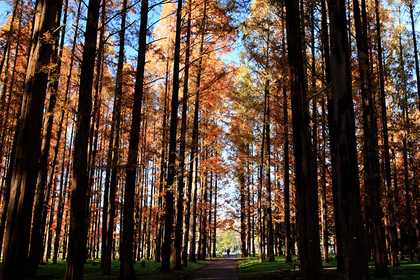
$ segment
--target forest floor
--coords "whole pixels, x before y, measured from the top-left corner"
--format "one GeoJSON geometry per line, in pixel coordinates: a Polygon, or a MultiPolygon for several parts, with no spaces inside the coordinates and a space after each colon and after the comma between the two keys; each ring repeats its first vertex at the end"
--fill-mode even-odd
{"type": "MultiPolygon", "coordinates": [[[[263,263],[258,263],[258,257],[244,258],[239,258],[239,271],[240,273],[239,280],[261,280],[284,279],[301,279],[298,277],[295,278],[291,277],[286,277],[282,278],[282,269],[290,269],[293,276],[293,266],[285,262],[283,256],[281,257],[277,257],[275,262],[264,261],[263,263]]],[[[418,261],[411,262],[407,261],[400,261],[400,266],[396,267],[388,266],[392,279],[401,279],[420,280],[420,262],[418,261]]],[[[336,262],[334,259],[327,264],[323,264],[322,279],[343,279],[337,276],[336,267],[336,262]]],[[[374,264],[372,260],[369,264],[369,268],[371,273],[371,280],[376,280],[382,278],[374,278],[374,264]]]]}
{"type": "MultiPolygon", "coordinates": [[[[141,267],[141,262],[134,263],[134,268],[137,279],[158,280],[176,280],[185,279],[186,276],[192,272],[204,267],[211,261],[206,259],[205,261],[189,262],[188,267],[184,267],[182,271],[174,271],[170,273],[160,273],[160,268],[161,264],[153,261],[145,261],[145,267],[141,267]]],[[[119,273],[120,265],[119,261],[113,261],[111,267],[111,275],[103,275],[100,266],[100,260],[89,260],[84,266],[84,280],[119,280],[119,273]]],[[[61,261],[56,264],[49,263],[40,265],[35,278],[31,278],[28,280],[60,280],[64,279],[65,272],[67,264],[65,261],[61,261]]]]}
{"type": "MultiPolygon", "coordinates": [[[[230,258],[224,257],[210,260],[188,263],[188,266],[181,271],[176,271],[164,274],[159,272],[160,264],[153,261],[145,261],[145,267],[141,267],[141,261],[134,264],[137,279],[158,280],[194,280],[208,279],[249,280],[294,279],[292,278],[282,278],[282,269],[290,269],[293,273],[293,266],[285,262],[283,257],[277,257],[275,262],[264,261],[263,263],[258,263],[258,257],[244,258],[239,258],[232,254],[230,258]]],[[[119,275],[119,262],[115,260],[112,264],[112,274],[107,276],[103,276],[99,261],[87,261],[84,267],[84,280],[117,280],[119,275]]],[[[388,266],[393,279],[401,279],[420,280],[420,262],[400,261],[401,266],[397,267],[388,266]]],[[[66,262],[62,261],[57,264],[48,263],[40,266],[37,272],[37,277],[29,280],[50,279],[55,280],[64,279],[66,266],[66,262]]],[[[323,279],[338,279],[336,271],[336,263],[334,260],[325,265],[322,273],[323,279]]],[[[371,274],[371,280],[378,280],[373,276],[374,266],[373,261],[369,263],[371,274]]]]}

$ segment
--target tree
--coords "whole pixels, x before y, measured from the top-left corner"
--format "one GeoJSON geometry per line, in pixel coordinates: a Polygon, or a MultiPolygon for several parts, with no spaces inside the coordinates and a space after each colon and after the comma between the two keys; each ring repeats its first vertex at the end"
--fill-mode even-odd
{"type": "Polygon", "coordinates": [[[395,223],[395,213],[392,189],[390,154],[389,136],[388,129],[388,124],[385,89],[385,76],[383,62],[381,30],[381,21],[379,9],[379,1],[375,0],[376,27],[377,39],[379,77],[380,83],[380,101],[383,141],[383,157],[385,168],[385,178],[387,197],[387,214],[389,226],[390,252],[391,262],[393,266],[399,266],[398,257],[398,244],[397,231],[395,223]]]}
{"type": "Polygon", "coordinates": [[[114,107],[111,126],[108,154],[108,169],[106,174],[105,183],[104,208],[103,210],[102,253],[101,260],[103,263],[104,274],[108,276],[111,272],[111,263],[112,243],[114,232],[115,202],[115,194],[118,178],[118,165],[120,134],[121,112],[121,103],[123,87],[123,70],[125,55],[125,39],[126,23],[127,1],[124,0],[122,5],[121,29],[120,33],[118,61],[114,102],[114,107]]]}
{"type": "Polygon", "coordinates": [[[61,10],[61,1],[44,0],[36,3],[36,12],[31,40],[31,49],[29,57],[29,62],[26,73],[25,84],[21,113],[21,118],[16,148],[16,156],[13,165],[13,173],[11,179],[11,189],[5,238],[5,244],[2,268],[0,274],[0,279],[27,279],[26,270],[28,259],[29,236],[31,223],[32,204],[34,199],[37,174],[38,157],[40,153],[40,137],[45,97],[48,83],[48,68],[50,63],[54,41],[52,37],[57,26],[56,15],[58,10],[61,10]]]}
{"type": "Polygon", "coordinates": [[[82,60],[79,96],[73,157],[73,181],[71,195],[70,222],[68,253],[67,266],[65,280],[76,279],[83,279],[83,272],[84,258],[86,247],[86,236],[87,232],[85,220],[86,218],[86,193],[88,186],[88,145],[90,122],[92,107],[92,92],[93,76],[96,53],[98,24],[99,18],[100,0],[89,0],[88,13],[85,35],[85,41],[82,60]]]}
{"type": "Polygon", "coordinates": [[[133,254],[132,250],[133,246],[134,223],[133,220],[134,216],[133,212],[134,206],[134,201],[136,178],[136,169],[138,158],[139,141],[142,103],[144,91],[144,73],[145,67],[147,26],[149,5],[148,0],[142,0],[141,11],[141,18],[139,40],[138,58],[136,76],[133,107],[132,112],[132,119],[129,144],[127,165],[126,168],[126,180],[124,198],[124,211],[122,232],[123,236],[122,241],[122,246],[120,270],[120,279],[136,279],[133,264],[133,254]]]}
{"type": "Polygon", "coordinates": [[[390,275],[387,266],[387,258],[385,244],[385,235],[382,221],[383,215],[380,203],[381,203],[380,186],[381,180],[379,176],[379,161],[377,131],[377,122],[374,111],[371,87],[370,66],[368,52],[367,24],[366,7],[364,0],[361,1],[361,7],[360,9],[358,0],[354,0],[353,2],[356,37],[358,52],[359,69],[361,81],[362,105],[363,110],[364,152],[365,156],[364,167],[364,181],[367,192],[368,204],[368,209],[367,213],[371,226],[371,237],[373,241],[375,262],[375,275],[378,277],[386,277],[390,275]]]}
{"type": "Polygon", "coordinates": [[[331,34],[331,64],[332,98],[330,112],[331,148],[335,158],[336,184],[333,184],[334,206],[338,234],[336,239],[340,239],[344,273],[345,279],[369,279],[367,263],[367,254],[360,198],[355,131],[354,114],[351,83],[350,60],[348,47],[345,0],[328,0],[329,9],[331,34]]]}
{"type": "MultiPolygon", "coordinates": [[[[64,44],[65,29],[62,33],[60,47],[58,38],[59,33],[55,32],[52,58],[51,65],[52,69],[50,75],[50,82],[48,104],[46,110],[46,119],[43,125],[43,135],[41,143],[41,152],[39,160],[39,168],[38,172],[39,184],[37,190],[37,196],[35,206],[33,223],[30,246],[29,263],[28,271],[31,277],[35,276],[38,265],[42,258],[42,242],[44,235],[44,228],[46,222],[49,198],[51,191],[52,180],[48,180],[50,182],[47,187],[48,159],[51,142],[54,114],[57,97],[60,74],[62,51],[64,44]]],[[[54,170],[56,165],[58,152],[59,140],[56,145],[53,161],[51,165],[51,174],[55,174],[54,170]]],[[[60,8],[56,13],[55,21],[56,21],[55,25],[58,26],[60,22],[61,10],[60,8]]],[[[66,13],[63,24],[66,25],[66,13]]]]}
{"type": "MultiPolygon", "coordinates": [[[[186,138],[187,126],[188,97],[189,83],[189,65],[190,61],[191,21],[191,1],[188,1],[187,20],[185,60],[185,64],[183,85],[183,91],[181,131],[180,156],[179,171],[180,173],[178,183],[177,196],[177,213],[175,233],[175,240],[179,241],[183,240],[185,246],[187,249],[188,239],[188,230],[184,231],[186,232],[184,239],[182,235],[183,218],[184,202],[183,204],[184,196],[184,191],[185,185],[184,178],[184,174],[186,174],[185,167],[186,138]]],[[[182,251],[182,242],[175,242],[175,256],[173,264],[173,270],[182,270],[182,261],[181,257],[182,251]]],[[[187,190],[188,196],[187,204],[185,205],[186,211],[190,211],[189,203],[191,199],[190,190],[187,190]]],[[[189,216],[185,224],[185,228],[189,228],[189,216]]],[[[184,265],[188,262],[184,261],[184,265]]],[[[185,215],[191,215],[189,213],[185,215]]]]}
{"type": "Polygon", "coordinates": [[[173,81],[171,109],[170,135],[169,144],[168,175],[167,180],[167,184],[165,187],[165,222],[164,239],[162,251],[162,261],[161,272],[170,272],[170,261],[172,241],[173,219],[173,190],[175,186],[176,166],[176,155],[177,133],[178,111],[179,99],[178,101],[179,81],[180,53],[181,35],[181,22],[182,0],[178,0],[178,3],[176,15],[176,30],[175,47],[174,58],[173,81]]]}
{"type": "Polygon", "coordinates": [[[297,225],[299,242],[298,243],[301,263],[302,265],[301,272],[304,279],[321,279],[321,258],[319,248],[319,241],[317,195],[316,173],[314,161],[314,156],[311,144],[309,125],[308,109],[306,103],[306,83],[304,75],[303,60],[301,48],[300,23],[295,19],[299,17],[298,2],[290,0],[286,2],[286,23],[290,82],[292,97],[292,118],[294,143],[296,186],[297,225]]]}

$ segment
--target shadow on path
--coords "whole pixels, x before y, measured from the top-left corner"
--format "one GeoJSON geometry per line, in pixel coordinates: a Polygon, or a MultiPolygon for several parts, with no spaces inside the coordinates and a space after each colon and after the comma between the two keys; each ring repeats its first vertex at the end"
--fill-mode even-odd
{"type": "Polygon", "coordinates": [[[239,280],[238,273],[238,260],[235,255],[231,255],[230,259],[226,257],[216,259],[212,261],[205,267],[189,275],[184,279],[188,280],[221,280],[225,279],[234,280],[239,280]]]}

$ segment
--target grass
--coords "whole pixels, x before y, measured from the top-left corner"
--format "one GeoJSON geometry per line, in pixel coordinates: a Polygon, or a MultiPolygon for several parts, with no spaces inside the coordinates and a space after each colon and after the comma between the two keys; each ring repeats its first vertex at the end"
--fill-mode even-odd
{"type": "MultiPolygon", "coordinates": [[[[388,266],[391,275],[393,279],[405,279],[420,280],[420,262],[418,261],[413,262],[405,261],[400,261],[400,265],[401,266],[397,267],[388,266]]],[[[372,276],[373,274],[374,268],[374,264],[372,261],[370,264],[370,268],[372,272],[372,276]]],[[[377,278],[373,277],[371,279],[379,279],[381,278],[377,278]]]]}
{"type": "MultiPolygon", "coordinates": [[[[239,266],[240,278],[245,279],[274,279],[270,277],[282,269],[289,269],[293,270],[293,265],[284,262],[284,256],[276,257],[275,262],[271,262],[265,261],[260,264],[257,257],[243,258],[239,258],[239,266]]],[[[193,263],[189,262],[188,267],[184,267],[183,271],[175,271],[171,273],[160,273],[160,264],[153,261],[145,261],[145,268],[140,268],[140,262],[134,263],[134,268],[138,279],[163,280],[174,280],[181,279],[191,272],[201,268],[208,264],[210,260],[193,263]]],[[[119,276],[119,262],[115,260],[112,264],[112,274],[108,276],[102,275],[99,261],[88,261],[84,267],[84,280],[117,280],[119,276]]],[[[400,261],[401,266],[397,267],[388,266],[393,279],[405,279],[420,280],[420,261],[411,262],[405,261],[400,261]]],[[[64,279],[66,267],[66,262],[62,261],[57,264],[50,263],[40,266],[37,272],[37,277],[30,280],[43,279],[51,279],[53,280],[64,279]]],[[[337,262],[334,260],[327,264],[323,264],[323,277],[330,279],[336,279],[336,268],[337,262]]],[[[373,277],[374,267],[373,260],[369,263],[372,279],[373,280],[381,279],[373,277]]],[[[295,256],[292,261],[297,261],[295,256]]]]}
{"type": "Polygon", "coordinates": [[[284,255],[279,257],[275,257],[275,262],[271,262],[265,261],[263,263],[259,263],[258,257],[242,258],[239,259],[239,267],[240,277],[248,274],[267,274],[276,272],[282,269],[293,269],[293,265],[284,262],[284,255]]]}
{"type": "MultiPolygon", "coordinates": [[[[239,259],[239,266],[240,278],[245,279],[258,279],[265,275],[265,279],[270,279],[271,275],[277,273],[282,269],[289,269],[293,270],[293,266],[284,262],[284,256],[275,257],[275,262],[263,261],[265,262],[259,264],[258,257],[242,258],[239,259]],[[257,275],[260,277],[252,277],[257,275]]],[[[388,266],[391,275],[393,279],[401,279],[420,280],[420,261],[411,262],[405,261],[400,261],[400,266],[396,267],[388,266]]],[[[327,264],[323,264],[323,276],[327,279],[332,279],[336,278],[336,268],[337,264],[334,259],[327,264]]],[[[374,275],[374,262],[370,261],[369,266],[371,273],[371,279],[373,280],[382,279],[373,277],[374,275]]],[[[294,257],[292,261],[297,261],[294,257]]]]}
{"type": "MultiPolygon", "coordinates": [[[[187,267],[184,267],[182,271],[175,271],[171,273],[160,273],[160,264],[153,261],[145,261],[145,268],[140,268],[140,262],[137,262],[133,265],[138,279],[163,280],[163,279],[174,280],[183,278],[186,275],[205,266],[210,260],[200,261],[195,263],[189,262],[187,267]]],[[[84,280],[115,280],[119,279],[119,273],[120,265],[118,261],[112,262],[111,269],[111,275],[103,275],[100,266],[100,261],[88,261],[84,266],[84,280]]],[[[63,261],[56,264],[49,263],[44,265],[40,265],[37,274],[37,278],[31,278],[31,280],[40,279],[49,279],[53,280],[64,279],[66,267],[66,262],[63,261]]],[[[172,260],[171,265],[172,267],[172,260]]]]}

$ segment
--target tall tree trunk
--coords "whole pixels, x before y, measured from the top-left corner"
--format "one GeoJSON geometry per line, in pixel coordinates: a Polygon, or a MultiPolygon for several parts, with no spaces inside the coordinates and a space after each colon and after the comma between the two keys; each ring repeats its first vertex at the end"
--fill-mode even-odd
{"type": "MultiPolygon", "coordinates": [[[[179,169],[180,170],[178,183],[177,196],[177,213],[175,233],[175,255],[173,265],[173,270],[182,270],[182,261],[181,257],[182,251],[182,239],[184,242],[184,246],[188,248],[188,231],[186,231],[184,241],[182,234],[184,202],[184,192],[185,184],[184,180],[185,176],[185,161],[186,139],[187,123],[188,97],[188,92],[190,53],[191,22],[191,1],[189,1],[188,6],[187,34],[185,56],[185,67],[184,71],[182,109],[181,131],[181,135],[179,169]]],[[[188,211],[190,198],[184,208],[188,211]]]]}
{"type": "Polygon", "coordinates": [[[327,142],[325,120],[326,119],[325,104],[325,100],[322,100],[322,122],[321,126],[322,134],[322,148],[321,152],[322,154],[321,159],[323,164],[322,168],[321,177],[321,221],[322,241],[323,261],[325,264],[329,262],[328,250],[329,246],[328,221],[327,220],[328,217],[327,212],[328,207],[327,204],[327,188],[326,176],[327,168],[326,163],[327,165],[326,156],[326,144],[327,142]]]}
{"type": "Polygon", "coordinates": [[[290,177],[289,172],[290,168],[289,163],[289,136],[288,113],[287,91],[285,87],[283,89],[283,111],[284,141],[285,141],[284,148],[284,209],[285,237],[285,262],[291,262],[292,260],[291,256],[292,246],[292,237],[290,219],[291,219],[290,212],[290,177]]]}
{"type": "MultiPolygon", "coordinates": [[[[209,203],[208,210],[209,208],[208,222],[208,226],[207,231],[208,235],[207,250],[207,257],[210,258],[211,258],[211,253],[212,235],[213,231],[212,230],[212,212],[213,192],[213,169],[210,174],[210,179],[209,198],[209,203]]],[[[211,154],[211,158],[213,155],[214,154],[211,154]]]]}
{"type": "MultiPolygon", "coordinates": [[[[86,225],[88,232],[92,224],[91,217],[93,212],[92,209],[94,202],[93,198],[94,176],[96,170],[95,166],[97,152],[100,116],[101,110],[101,99],[103,84],[104,59],[105,37],[106,6],[105,0],[102,0],[101,7],[102,7],[101,12],[99,34],[99,39],[96,57],[96,64],[95,64],[93,88],[94,88],[92,114],[90,124],[90,128],[88,146],[88,187],[86,195],[87,196],[86,205],[86,225]]],[[[92,247],[88,245],[87,257],[92,258],[92,247]]]]}
{"type": "MultiPolygon", "coordinates": [[[[7,214],[9,203],[11,188],[11,184],[13,167],[13,163],[15,158],[16,152],[16,148],[18,136],[18,130],[20,121],[20,113],[18,113],[18,116],[14,131],[15,131],[12,146],[10,153],[9,164],[5,180],[4,193],[4,197],[2,203],[2,209],[0,225],[0,252],[2,252],[3,239],[5,231],[4,230],[6,225],[7,215],[7,214]]],[[[21,100],[20,104],[23,101],[21,100]]]]}
{"type": "Polygon", "coordinates": [[[385,82],[383,60],[382,49],[381,26],[379,7],[379,0],[375,0],[376,26],[377,39],[378,57],[378,62],[380,86],[381,115],[383,135],[383,149],[382,153],[384,157],[385,173],[385,180],[388,199],[387,200],[387,213],[389,224],[391,262],[393,266],[399,266],[398,255],[398,241],[395,220],[395,215],[393,198],[393,194],[391,190],[392,186],[391,173],[391,168],[389,150],[390,150],[389,143],[388,123],[385,90],[385,82]]]}
{"type": "MultiPolygon", "coordinates": [[[[186,192],[185,212],[184,227],[185,229],[183,239],[183,245],[181,259],[181,265],[187,267],[187,255],[188,249],[189,231],[191,211],[191,201],[192,183],[188,179],[188,184],[186,192]]],[[[189,77],[190,49],[191,33],[191,1],[188,1],[187,9],[188,9],[186,44],[185,57],[185,67],[183,91],[183,99],[185,99],[188,94],[189,89],[188,85],[189,77]]],[[[184,100],[182,115],[181,140],[180,155],[181,153],[181,164],[182,164],[180,180],[179,184],[184,184],[184,175],[186,172],[185,160],[186,128],[186,121],[184,126],[184,110],[187,111],[188,105],[188,101],[184,100]]],[[[174,263],[174,266],[178,257],[176,253],[174,263]]],[[[185,122],[187,117],[185,112],[185,122]]],[[[193,157],[189,159],[193,162],[193,157]]],[[[190,171],[189,174],[193,174],[190,171]]]]}
{"type": "Polygon", "coordinates": [[[73,165],[73,177],[70,212],[70,224],[67,266],[65,280],[76,279],[83,279],[83,268],[86,250],[86,235],[87,233],[85,220],[86,218],[86,194],[88,187],[88,146],[90,122],[92,107],[92,89],[96,52],[97,38],[100,4],[100,0],[89,0],[88,13],[85,35],[85,41],[82,60],[80,82],[79,101],[76,124],[76,130],[74,146],[73,165]]]}
{"type": "MultiPolygon", "coordinates": [[[[249,160],[247,160],[247,170],[246,170],[248,175],[246,178],[247,187],[246,192],[246,222],[247,234],[246,232],[247,238],[246,242],[247,244],[247,256],[250,257],[251,255],[251,247],[252,233],[251,226],[252,228],[251,219],[251,191],[250,172],[249,160]]],[[[216,203],[217,196],[215,199],[215,209],[216,209],[217,204],[216,203]]],[[[216,176],[216,192],[217,190],[217,174],[216,176]]],[[[248,145],[247,149],[248,155],[249,153],[249,147],[248,145]]],[[[215,210],[215,217],[216,215],[217,211],[215,210]]],[[[214,223],[216,227],[216,220],[214,223]]]]}
{"type": "MultiPolygon", "coordinates": [[[[63,29],[60,46],[60,52],[59,49],[58,31],[55,35],[52,58],[52,70],[50,74],[51,80],[50,84],[48,105],[46,109],[46,117],[43,126],[43,135],[41,143],[41,152],[39,161],[38,180],[39,180],[35,205],[30,245],[28,273],[32,278],[36,275],[36,271],[39,263],[42,259],[43,254],[42,245],[42,241],[44,237],[44,231],[46,223],[49,199],[48,194],[50,194],[52,185],[49,183],[47,187],[48,167],[49,167],[48,160],[51,141],[54,114],[58,88],[61,64],[62,50],[64,46],[65,32],[63,29]]],[[[55,174],[55,168],[57,159],[59,140],[57,140],[56,147],[54,151],[54,158],[51,164],[51,174],[55,174]]],[[[55,15],[56,26],[58,26],[60,22],[61,12],[61,6],[55,15]]],[[[53,176],[51,176],[50,181],[52,180],[53,176]]]]}
{"type": "MultiPolygon", "coordinates": [[[[14,24],[16,20],[16,16],[18,11],[18,9],[20,2],[19,0],[14,0],[13,6],[12,15],[10,22],[11,23],[8,31],[6,37],[5,43],[3,49],[2,58],[0,62],[0,75],[0,76],[5,77],[2,80],[3,86],[7,84],[8,70],[9,61],[10,57],[10,53],[12,40],[12,36],[14,33],[14,24]],[[1,75],[3,73],[3,69],[5,69],[5,73],[4,76],[1,75]],[[4,65],[6,62],[6,66],[4,65]]],[[[0,104],[4,105],[5,92],[3,91],[1,98],[1,102],[0,104]]],[[[0,117],[1,123],[3,122],[2,116],[0,117]]],[[[19,30],[20,28],[20,23],[19,25],[19,30]]],[[[17,51],[16,54],[17,56],[17,51]]]]}
{"type": "Polygon", "coordinates": [[[49,42],[43,39],[43,35],[47,32],[54,32],[56,28],[56,12],[61,9],[61,1],[44,0],[36,2],[36,11],[35,22],[32,35],[31,51],[29,57],[29,62],[26,73],[24,91],[16,150],[16,156],[13,165],[13,171],[11,183],[10,203],[8,209],[7,226],[5,236],[5,244],[2,268],[0,274],[0,279],[25,279],[28,262],[28,251],[32,212],[32,207],[35,191],[41,142],[40,137],[45,97],[48,83],[48,74],[47,69],[51,59],[53,41],[49,42]]]}
{"type": "Polygon", "coordinates": [[[127,0],[123,0],[121,26],[119,45],[119,52],[116,79],[116,84],[111,128],[111,132],[108,150],[108,156],[107,160],[108,166],[105,179],[105,191],[102,230],[102,250],[101,263],[103,263],[103,274],[107,275],[111,274],[111,266],[112,244],[114,228],[115,208],[115,194],[118,178],[118,166],[120,134],[121,110],[122,86],[123,70],[125,55],[125,26],[126,18],[127,0]]]}
{"type": "Polygon", "coordinates": [[[263,179],[264,173],[263,173],[265,145],[266,116],[266,100],[264,100],[263,126],[261,141],[260,161],[259,170],[259,174],[257,196],[257,202],[258,236],[258,251],[259,263],[262,263],[265,258],[264,249],[264,232],[263,228],[264,224],[263,215],[262,194],[263,184],[263,179]]]}
{"type": "MultiPolygon", "coordinates": [[[[14,2],[12,14],[10,27],[7,34],[2,56],[0,63],[0,77],[2,84],[2,90],[0,98],[0,109],[3,112],[0,116],[0,125],[2,125],[1,133],[0,146],[0,165],[3,161],[3,155],[7,125],[10,108],[12,92],[12,88],[8,91],[9,74],[10,52],[11,52],[12,34],[14,34],[14,25],[16,18],[20,1],[16,0],[14,2]],[[3,75],[1,75],[3,71],[3,66],[5,70],[3,75]],[[6,96],[7,98],[7,104],[6,101],[6,96]]],[[[21,37],[22,13],[20,10],[16,42],[14,62],[12,73],[12,83],[14,77],[16,66],[21,37]]]]}
{"type": "Polygon", "coordinates": [[[201,81],[202,69],[204,50],[205,28],[207,16],[207,0],[204,1],[203,15],[200,28],[201,35],[199,55],[198,71],[197,75],[196,88],[196,95],[194,107],[193,134],[192,132],[192,146],[190,160],[190,165],[189,184],[192,184],[194,189],[192,190],[194,194],[192,200],[192,208],[191,212],[193,213],[190,236],[190,245],[189,262],[196,262],[196,222],[197,194],[198,190],[197,185],[198,181],[198,165],[199,135],[199,109],[201,89],[201,81]]]}
{"type": "MultiPolygon", "coordinates": [[[[20,111],[18,111],[18,115],[16,119],[17,120],[13,130],[15,135],[14,135],[11,149],[10,153],[8,166],[7,171],[4,179],[5,183],[2,187],[3,196],[2,207],[0,222],[0,253],[2,252],[3,240],[5,230],[7,215],[7,211],[9,202],[11,186],[11,177],[13,168],[13,164],[16,152],[17,137],[17,133],[19,126],[20,115],[20,111]]],[[[16,72],[18,53],[19,45],[20,47],[21,33],[22,17],[20,17],[19,22],[19,27],[17,36],[16,53],[14,59],[8,100],[8,103],[5,110],[5,119],[4,117],[2,136],[0,145],[0,165],[3,158],[2,151],[3,153],[3,147],[4,139],[6,136],[6,132],[7,122],[9,118],[10,108],[11,102],[11,98],[14,86],[14,79],[16,72]]],[[[3,84],[4,94],[6,94],[6,90],[7,84],[3,84]]],[[[20,108],[22,101],[22,96],[19,102],[18,108],[20,108]]]]}
{"type": "Polygon", "coordinates": [[[412,31],[412,35],[414,51],[415,65],[416,81],[417,85],[418,101],[418,105],[420,109],[420,72],[419,65],[418,50],[416,33],[415,28],[416,22],[415,24],[414,13],[414,9],[413,0],[408,0],[409,11],[410,15],[410,19],[412,31]]]}
{"type": "MultiPolygon", "coordinates": [[[[54,245],[53,258],[53,263],[56,264],[58,259],[59,248],[61,231],[63,217],[63,213],[65,202],[65,195],[64,184],[65,164],[65,160],[66,150],[67,144],[66,146],[66,141],[64,141],[63,150],[63,159],[61,165],[60,183],[59,190],[58,199],[56,228],[55,235],[54,245]]],[[[67,139],[67,128],[65,128],[64,139],[67,139]]],[[[68,122],[68,117],[66,113],[66,119],[64,127],[65,126],[66,126],[68,122]]],[[[63,126],[63,122],[61,122],[61,126],[63,126]]],[[[64,115],[64,112],[61,113],[64,115]]]]}
{"type": "MultiPolygon", "coordinates": [[[[165,220],[164,239],[162,251],[162,265],[160,271],[163,272],[170,272],[170,262],[172,241],[173,219],[174,210],[173,201],[174,199],[173,190],[175,182],[176,170],[176,157],[177,131],[178,111],[179,99],[178,101],[179,81],[180,53],[181,33],[181,24],[182,0],[178,0],[178,5],[176,15],[176,29],[174,61],[173,78],[173,85],[171,107],[170,137],[169,142],[168,174],[167,179],[167,183],[165,187],[165,220]]],[[[181,240],[177,241],[181,243],[181,240]]]]}
{"type": "MultiPolygon", "coordinates": [[[[240,163],[239,164],[237,173],[240,191],[240,239],[241,253],[241,257],[247,257],[246,235],[246,189],[245,170],[244,161],[241,159],[239,159],[240,163]]],[[[240,147],[238,153],[240,157],[241,154],[245,154],[245,143],[240,143],[240,147]]]]}
{"type": "Polygon", "coordinates": [[[268,261],[275,261],[274,254],[274,236],[273,232],[272,211],[272,203],[271,194],[272,190],[271,177],[271,157],[270,134],[270,98],[269,85],[270,81],[267,81],[265,90],[266,116],[266,121],[264,125],[266,126],[265,133],[266,143],[267,148],[266,155],[266,164],[265,169],[266,167],[267,193],[267,198],[266,196],[267,204],[267,249],[268,261]]]}
{"type": "MultiPolygon", "coordinates": [[[[326,0],[321,0],[322,34],[322,39],[325,69],[325,81],[327,85],[331,85],[332,81],[331,75],[331,59],[329,31],[328,26],[327,19],[327,15],[326,0]]],[[[337,269],[338,273],[343,273],[343,259],[341,247],[341,240],[340,233],[339,220],[338,215],[335,215],[335,239],[336,243],[335,249],[337,264],[337,269]]],[[[330,140],[330,149],[331,171],[331,179],[332,183],[333,195],[337,189],[337,182],[336,161],[334,143],[330,140]]],[[[328,95],[327,94],[328,122],[330,128],[334,125],[333,110],[333,105],[332,107],[333,100],[331,92],[331,88],[328,95]]],[[[330,139],[334,139],[336,137],[333,135],[334,131],[330,129],[329,133],[330,139]]],[[[334,205],[334,209],[337,209],[336,204],[334,205]]],[[[332,202],[336,203],[336,199],[332,202]]]]}
{"type": "MultiPolygon", "coordinates": [[[[214,206],[213,225],[213,258],[216,258],[216,246],[217,236],[216,238],[217,228],[216,222],[217,214],[217,207],[218,183],[218,177],[216,172],[215,177],[214,196],[214,206]]],[[[248,255],[249,257],[249,254],[248,255]]]]}
{"type": "Polygon", "coordinates": [[[301,275],[303,279],[321,279],[321,261],[319,239],[319,225],[318,218],[316,173],[314,161],[314,156],[311,145],[308,110],[306,99],[306,83],[304,75],[304,67],[302,54],[300,30],[299,18],[299,12],[297,3],[292,0],[286,1],[286,22],[289,64],[289,70],[291,83],[292,103],[292,116],[294,143],[296,183],[296,194],[298,241],[300,259],[302,264],[301,275]]]}
{"type": "MultiPolygon", "coordinates": [[[[205,260],[206,256],[205,252],[206,252],[207,229],[207,216],[208,194],[208,167],[204,166],[203,175],[204,179],[200,181],[201,185],[201,199],[200,216],[199,239],[198,260],[205,260]]],[[[202,161],[204,162],[208,160],[208,152],[206,149],[205,153],[202,153],[202,161]]]]}
{"type": "Polygon", "coordinates": [[[359,183],[355,131],[355,123],[351,84],[350,57],[348,50],[347,23],[346,18],[346,6],[344,0],[328,0],[331,26],[331,67],[332,89],[332,99],[329,110],[330,114],[331,147],[334,157],[336,176],[336,184],[333,183],[334,205],[337,222],[337,238],[340,242],[339,249],[343,257],[343,266],[345,279],[369,279],[368,261],[362,214],[359,183]]]}
{"type": "Polygon", "coordinates": [[[164,104],[162,120],[162,133],[161,146],[160,163],[160,167],[159,186],[157,191],[158,197],[157,201],[156,222],[155,254],[154,255],[155,262],[161,262],[162,236],[162,225],[163,213],[161,213],[162,207],[162,194],[166,178],[167,168],[167,130],[168,112],[169,78],[169,49],[168,53],[166,61],[166,68],[165,75],[166,73],[164,96],[164,104]]]}
{"type": "Polygon", "coordinates": [[[138,58],[137,65],[134,99],[132,113],[132,121],[130,133],[127,167],[126,168],[126,180],[124,196],[123,222],[122,227],[122,234],[120,274],[120,279],[123,280],[136,279],[133,264],[133,256],[132,251],[133,241],[134,223],[133,221],[134,215],[133,211],[134,207],[134,202],[136,175],[136,168],[138,156],[141,115],[144,85],[144,78],[146,47],[148,12],[149,7],[148,0],[142,0],[141,11],[141,18],[139,40],[138,58]]]}
{"type": "Polygon", "coordinates": [[[356,39],[358,51],[359,70],[361,81],[362,104],[363,112],[364,150],[365,157],[364,166],[364,175],[365,187],[367,191],[369,210],[367,213],[372,228],[371,237],[373,241],[374,256],[375,262],[375,276],[380,277],[386,277],[390,275],[387,266],[387,256],[385,244],[385,234],[382,222],[383,215],[380,203],[381,203],[380,184],[381,182],[380,175],[376,119],[373,106],[371,87],[370,67],[368,54],[367,21],[365,0],[361,0],[361,9],[360,9],[358,0],[353,0],[355,26],[356,30],[356,39]]]}

